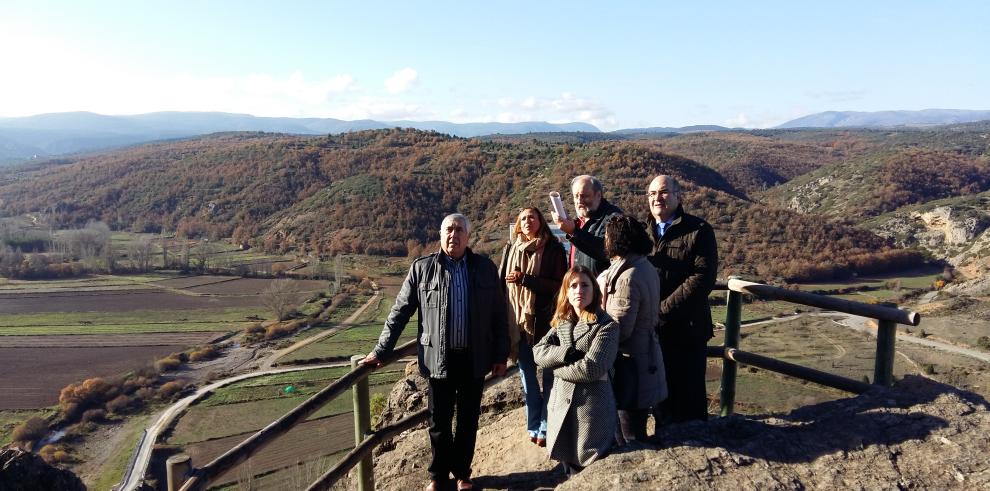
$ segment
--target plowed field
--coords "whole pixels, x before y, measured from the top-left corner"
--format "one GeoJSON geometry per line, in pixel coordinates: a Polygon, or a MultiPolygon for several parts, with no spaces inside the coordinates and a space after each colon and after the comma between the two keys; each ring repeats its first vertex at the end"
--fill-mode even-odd
{"type": "Polygon", "coordinates": [[[153,362],[155,358],[184,349],[186,345],[160,346],[71,347],[0,348],[0,409],[25,409],[49,406],[57,403],[60,390],[68,384],[93,377],[118,375],[153,362]]]}
{"type": "Polygon", "coordinates": [[[0,348],[26,348],[59,347],[75,348],[88,347],[122,347],[127,346],[136,347],[159,346],[190,346],[208,343],[226,334],[217,332],[177,332],[173,333],[135,334],[58,335],[48,336],[0,336],[0,348]]]}
{"type": "MultiPolygon", "coordinates": [[[[243,278],[230,281],[219,282],[186,288],[187,291],[204,294],[219,295],[257,295],[266,289],[274,280],[269,279],[249,278],[243,278]]],[[[308,280],[294,280],[293,285],[297,292],[306,292],[317,291],[328,288],[328,281],[308,280]]]]}
{"type": "Polygon", "coordinates": [[[155,290],[103,291],[96,293],[67,293],[25,294],[0,294],[0,313],[77,312],[117,312],[154,309],[167,310],[213,309],[233,307],[257,307],[260,301],[254,296],[242,296],[224,297],[183,295],[155,290]]]}

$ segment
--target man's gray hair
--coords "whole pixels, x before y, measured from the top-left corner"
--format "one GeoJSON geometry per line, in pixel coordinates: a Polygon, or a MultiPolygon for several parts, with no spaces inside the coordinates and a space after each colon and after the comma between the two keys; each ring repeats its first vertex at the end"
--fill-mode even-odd
{"type": "Polygon", "coordinates": [[[589,180],[592,184],[593,190],[603,194],[603,186],[600,180],[593,176],[589,175],[580,175],[572,179],[570,188],[573,189],[574,185],[580,181],[589,180]]]}
{"type": "Polygon", "coordinates": [[[448,222],[455,220],[461,222],[466,232],[470,233],[470,223],[467,217],[460,213],[454,213],[448,215],[442,220],[440,228],[441,232],[442,232],[448,222]]]}
{"type": "Polygon", "coordinates": [[[678,197],[682,196],[681,195],[681,187],[679,183],[676,178],[670,175],[658,175],[656,179],[663,178],[667,183],[668,187],[668,191],[678,197]]]}

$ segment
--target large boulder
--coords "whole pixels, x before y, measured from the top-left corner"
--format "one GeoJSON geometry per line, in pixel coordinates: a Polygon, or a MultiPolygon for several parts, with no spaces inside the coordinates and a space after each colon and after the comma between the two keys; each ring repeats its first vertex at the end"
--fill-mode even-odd
{"type": "MultiPolygon", "coordinates": [[[[662,427],[656,442],[616,448],[610,456],[591,465],[574,478],[564,481],[563,473],[545,450],[529,443],[525,431],[525,410],[494,410],[492,403],[500,389],[485,395],[489,409],[479,430],[474,465],[476,482],[486,489],[528,489],[557,487],[562,490],[635,489],[717,489],[734,490],[795,489],[990,489],[990,404],[980,396],[922,377],[911,375],[889,389],[878,388],[858,396],[807,406],[783,415],[737,416],[662,427]]],[[[421,428],[404,435],[375,457],[376,489],[395,490],[420,488],[426,481],[430,453],[427,432],[421,428]]],[[[518,380],[503,382],[507,389],[518,380]]]]}
{"type": "Polygon", "coordinates": [[[76,475],[69,471],[51,466],[38,456],[17,448],[5,448],[0,451],[0,491],[85,491],[86,487],[76,475]]]}
{"type": "Polygon", "coordinates": [[[888,390],[877,389],[861,396],[804,407],[782,416],[716,418],[711,421],[676,425],[661,430],[658,445],[621,448],[558,488],[562,490],[621,489],[714,489],[739,490],[800,489],[990,489],[990,414],[987,402],[978,395],[914,375],[888,390]]]}

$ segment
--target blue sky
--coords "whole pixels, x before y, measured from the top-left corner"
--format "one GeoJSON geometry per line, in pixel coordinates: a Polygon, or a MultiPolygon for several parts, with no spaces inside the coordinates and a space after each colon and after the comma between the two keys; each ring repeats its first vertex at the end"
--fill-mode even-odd
{"type": "Polygon", "coordinates": [[[6,0],[0,6],[0,117],[82,110],[112,115],[168,110],[226,111],[271,116],[398,120],[589,122],[604,130],[633,127],[708,124],[766,128],[803,115],[827,110],[990,109],[990,2],[861,1],[857,2],[508,2],[297,2],[207,1],[133,2],[6,0]]]}

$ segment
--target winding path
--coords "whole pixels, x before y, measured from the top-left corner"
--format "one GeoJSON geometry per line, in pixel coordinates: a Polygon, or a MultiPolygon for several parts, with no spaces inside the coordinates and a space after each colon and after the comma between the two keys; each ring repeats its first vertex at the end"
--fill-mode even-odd
{"type": "Polygon", "coordinates": [[[276,350],[266,357],[259,367],[260,370],[267,370],[273,368],[279,358],[295,351],[315,342],[335,334],[341,330],[351,327],[356,321],[382,294],[382,290],[377,289],[368,301],[336,326],[316,335],[308,337],[280,350],[276,350]]]}
{"type": "MultiPolygon", "coordinates": [[[[910,335],[898,331],[896,335],[897,342],[901,341],[924,346],[976,359],[986,363],[990,363],[990,354],[983,352],[946,343],[910,335]]],[[[837,320],[833,319],[833,322],[857,331],[863,332],[875,337],[876,335],[876,329],[869,326],[867,318],[847,314],[835,313],[822,313],[816,315],[843,316],[837,320]]]]}
{"type": "Polygon", "coordinates": [[[121,485],[115,489],[123,491],[134,491],[145,476],[150,460],[153,448],[159,436],[172,422],[179,415],[192,404],[210,395],[214,390],[236,382],[261,376],[291,372],[346,366],[350,366],[350,361],[328,364],[272,369],[247,373],[223,379],[200,388],[195,393],[180,400],[165,410],[153,425],[148,428],[137,452],[137,456],[129,474],[125,476],[121,485]]]}
{"type": "Polygon", "coordinates": [[[278,358],[349,327],[382,295],[382,290],[377,289],[368,301],[337,326],[317,335],[302,340],[284,349],[276,351],[266,357],[258,370],[234,376],[214,382],[198,389],[195,393],[180,400],[163,411],[154,424],[148,427],[137,451],[134,462],[120,484],[115,489],[122,491],[135,491],[146,474],[154,446],[159,436],[187,408],[194,403],[210,395],[214,390],[236,382],[261,376],[283,373],[346,366],[350,366],[350,361],[326,364],[280,368],[271,368],[278,358]]]}

